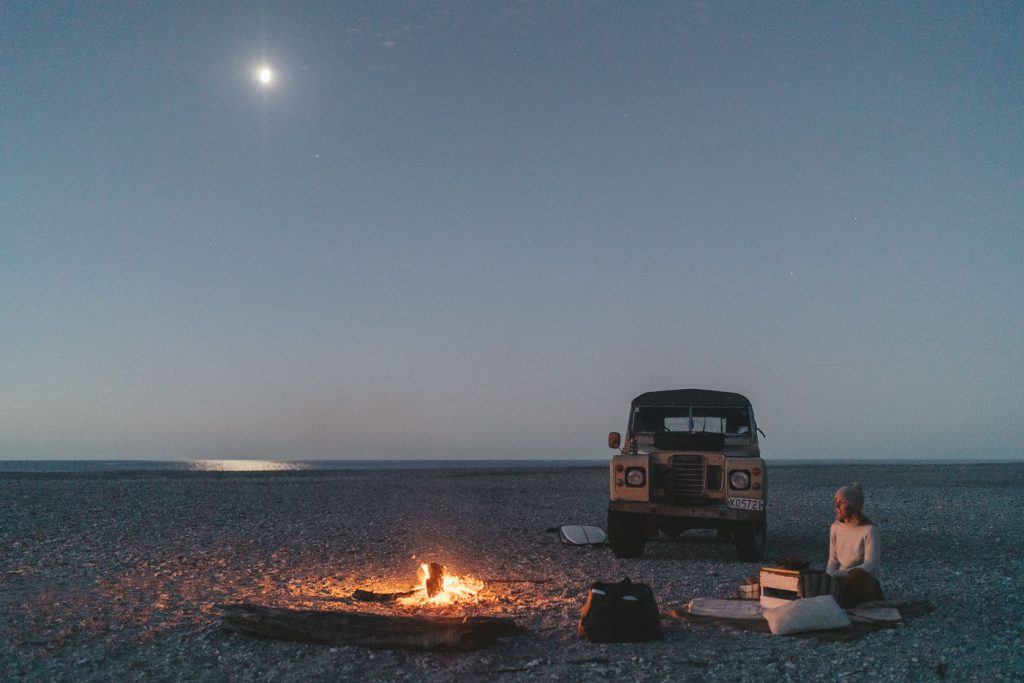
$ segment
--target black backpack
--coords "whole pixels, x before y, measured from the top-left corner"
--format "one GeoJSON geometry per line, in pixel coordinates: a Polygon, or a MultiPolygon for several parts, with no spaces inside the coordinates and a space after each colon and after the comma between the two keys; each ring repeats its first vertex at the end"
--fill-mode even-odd
{"type": "Polygon", "coordinates": [[[592,642],[635,642],[663,639],[659,613],[653,593],[648,585],[632,583],[628,577],[621,582],[615,583],[597,582],[592,585],[578,626],[578,633],[592,642]]]}

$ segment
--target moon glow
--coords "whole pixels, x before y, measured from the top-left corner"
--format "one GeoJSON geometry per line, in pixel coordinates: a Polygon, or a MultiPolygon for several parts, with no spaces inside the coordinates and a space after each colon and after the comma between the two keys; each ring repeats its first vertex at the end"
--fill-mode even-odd
{"type": "Polygon", "coordinates": [[[272,83],[274,76],[273,72],[269,66],[260,66],[257,71],[257,78],[262,86],[268,86],[272,83]]]}

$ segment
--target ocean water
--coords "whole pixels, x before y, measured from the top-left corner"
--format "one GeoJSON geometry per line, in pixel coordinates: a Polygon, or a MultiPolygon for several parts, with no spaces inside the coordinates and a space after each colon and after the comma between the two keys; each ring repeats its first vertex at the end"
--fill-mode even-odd
{"type": "MultiPolygon", "coordinates": [[[[505,470],[511,469],[524,470],[543,468],[606,468],[610,459],[452,460],[313,460],[299,461],[277,460],[221,460],[209,459],[184,461],[129,460],[0,460],[0,474],[7,473],[194,472],[280,472],[358,470],[500,469],[505,470]]],[[[1023,464],[1021,459],[988,460],[918,459],[884,460],[878,459],[844,460],[802,459],[767,459],[770,467],[801,466],[879,465],[901,466],[1023,464]]]]}
{"type": "Polygon", "coordinates": [[[320,460],[298,461],[276,460],[210,460],[181,461],[117,460],[0,460],[0,473],[79,473],[102,472],[267,472],[357,470],[495,469],[524,469],[578,467],[607,467],[608,460],[404,460],[320,460]]]}

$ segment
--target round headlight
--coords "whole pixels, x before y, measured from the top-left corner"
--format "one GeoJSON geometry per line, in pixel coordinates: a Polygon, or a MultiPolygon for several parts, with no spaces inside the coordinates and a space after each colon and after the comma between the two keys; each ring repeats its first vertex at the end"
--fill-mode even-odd
{"type": "Polygon", "coordinates": [[[633,487],[639,487],[644,485],[646,478],[645,470],[641,468],[627,468],[625,475],[626,484],[633,487]]]}
{"type": "Polygon", "coordinates": [[[750,485],[750,476],[747,471],[735,470],[730,473],[730,487],[735,490],[746,490],[750,485]]]}

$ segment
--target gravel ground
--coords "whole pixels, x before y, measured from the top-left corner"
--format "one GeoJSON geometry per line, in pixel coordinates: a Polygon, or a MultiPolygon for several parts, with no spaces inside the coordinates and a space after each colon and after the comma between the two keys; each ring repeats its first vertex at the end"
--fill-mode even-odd
{"type": "MultiPolygon", "coordinates": [[[[665,641],[639,644],[590,644],[574,630],[591,581],[629,578],[652,585],[663,612],[694,597],[726,597],[758,566],[736,562],[732,546],[700,530],[650,544],[640,560],[616,560],[607,547],[567,547],[545,529],[562,524],[604,525],[608,481],[604,469],[325,471],[245,473],[2,474],[0,482],[0,678],[50,681],[364,679],[399,680],[811,680],[1024,680],[1024,562],[1021,555],[1024,465],[770,466],[769,558],[801,556],[823,567],[835,487],[860,480],[866,491],[868,513],[882,530],[882,583],[888,597],[930,601],[937,609],[900,627],[842,643],[767,635],[721,627],[665,621],[665,641]],[[419,607],[421,613],[513,616],[529,633],[476,652],[449,654],[380,651],[252,639],[220,629],[218,604],[245,600],[290,607],[354,608],[341,600],[357,588],[389,592],[412,587],[420,560],[442,562],[451,572],[488,581],[477,602],[447,608],[419,607]]],[[[359,605],[358,609],[413,613],[417,609],[359,605]]]]}

